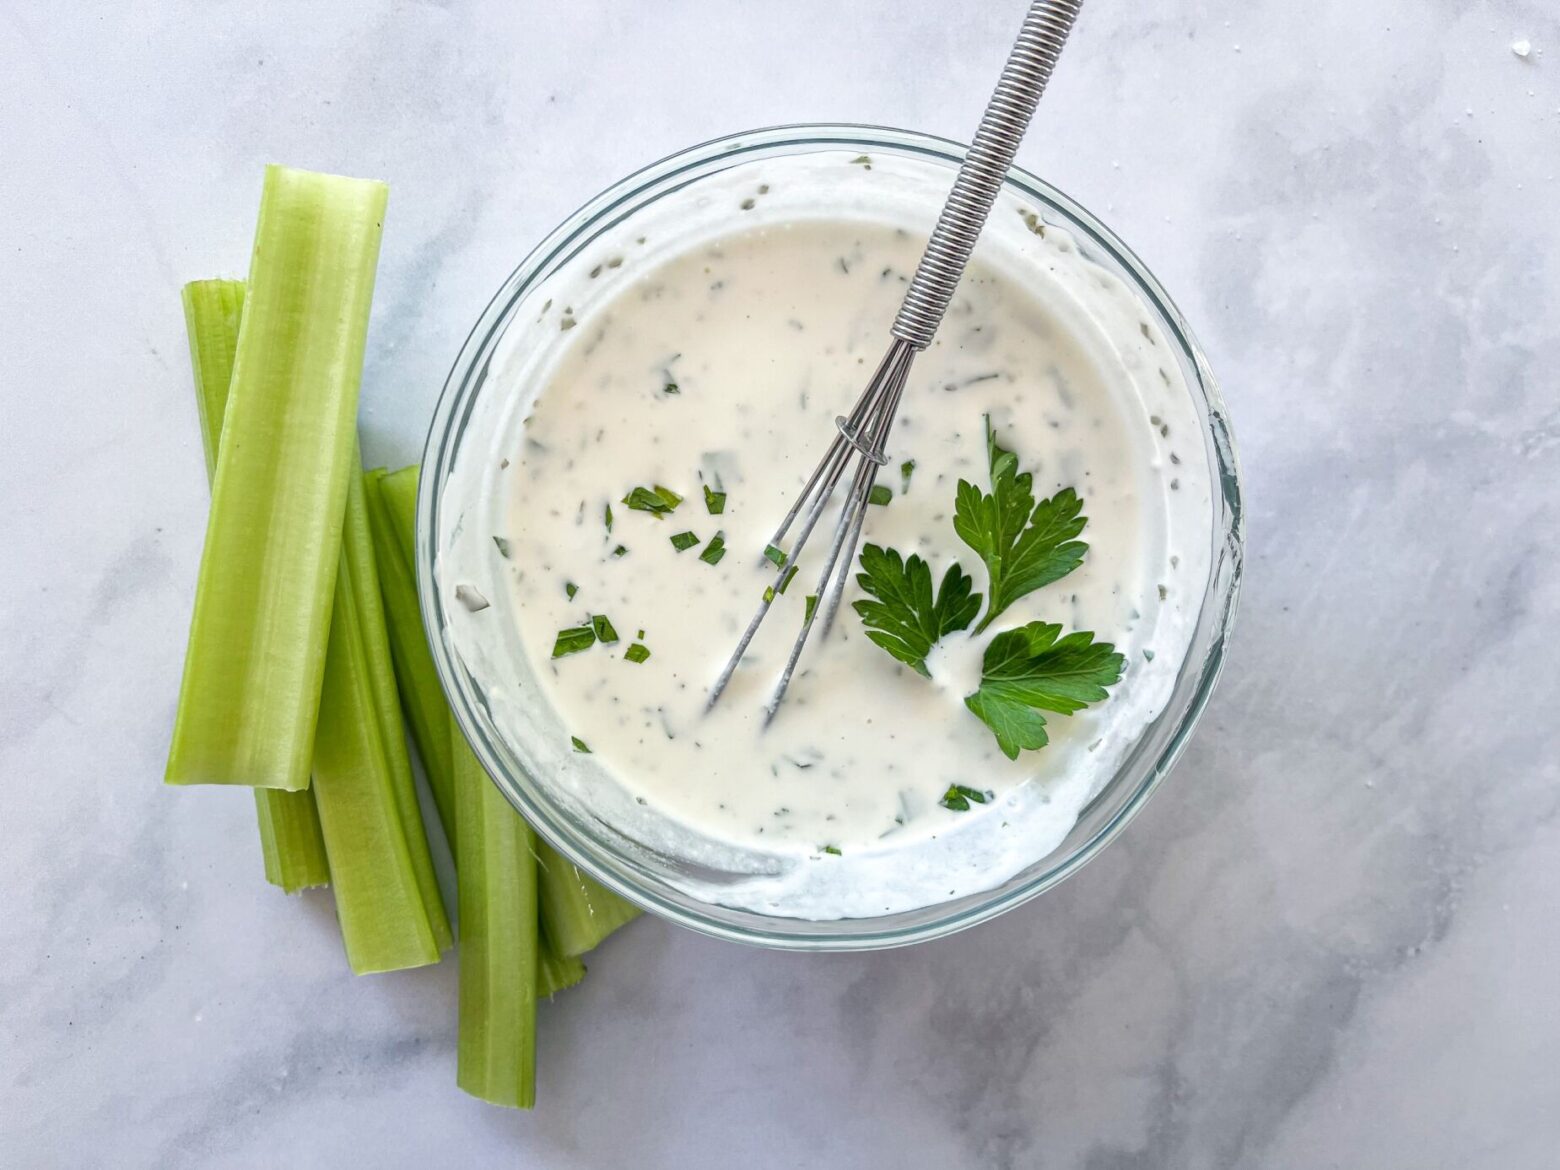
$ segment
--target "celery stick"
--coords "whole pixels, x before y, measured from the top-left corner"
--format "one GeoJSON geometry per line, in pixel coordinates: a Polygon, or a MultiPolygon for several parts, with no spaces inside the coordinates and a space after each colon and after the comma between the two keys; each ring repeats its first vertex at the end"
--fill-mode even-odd
{"type": "Polygon", "coordinates": [[[421,617],[414,572],[402,546],[395,522],[382,495],[382,483],[386,473],[378,468],[365,474],[364,482],[397,683],[408,722],[453,853],[455,849],[455,820],[450,739],[450,712],[433,663],[421,617]]]}
{"type": "Polygon", "coordinates": [[[538,837],[537,852],[542,920],[548,936],[563,955],[577,956],[591,950],[617,929],[639,916],[641,910],[589,877],[538,837]]]}
{"type": "MultiPolygon", "coordinates": [[[[245,285],[238,280],[210,280],[187,283],[182,293],[208,478],[214,473],[241,319],[245,285]]],[[[312,790],[293,792],[256,788],[254,794],[266,879],[289,893],[329,884],[329,870],[312,790]]]]}
{"type": "MultiPolygon", "coordinates": [[[[639,916],[639,909],[602,886],[538,839],[540,894],[543,923],[548,935],[562,954],[574,957],[589,951],[619,927],[639,916]]],[[[403,552],[410,558],[415,540],[415,516],[418,468],[413,465],[379,479],[380,494],[395,523],[403,552]]],[[[466,747],[463,738],[458,747],[466,747]]]]}
{"type": "Polygon", "coordinates": [[[431,863],[415,802],[398,711],[385,709],[383,694],[393,693],[361,476],[351,475],[314,752],[314,787],[344,942],[352,969],[359,974],[436,963],[442,945],[448,945],[449,925],[432,879],[431,863]]]}
{"type": "Polygon", "coordinates": [[[558,992],[574,986],[583,980],[586,973],[585,965],[579,958],[561,954],[542,929],[539,933],[538,983],[538,997],[549,999],[558,992]]]}
{"type": "Polygon", "coordinates": [[[456,799],[461,940],[457,1065],[457,1084],[465,1091],[490,1103],[531,1109],[535,1098],[535,1020],[539,976],[537,873],[531,830],[494,786],[452,720],[451,737],[456,799]]]}
{"type": "Polygon", "coordinates": [[[165,778],[170,783],[232,783],[296,791],[308,786],[347,489],[353,470],[357,398],[387,190],[384,184],[273,167],[267,169],[196,595],[179,701],[165,778]]]}

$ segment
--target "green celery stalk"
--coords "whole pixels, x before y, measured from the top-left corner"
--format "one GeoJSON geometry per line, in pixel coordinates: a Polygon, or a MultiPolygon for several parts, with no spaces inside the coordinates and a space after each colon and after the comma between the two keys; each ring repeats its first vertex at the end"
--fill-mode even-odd
{"type": "Polygon", "coordinates": [[[537,853],[542,921],[548,936],[563,955],[578,956],[591,950],[617,929],[639,916],[640,909],[603,886],[538,838],[537,853]]]}
{"type": "Polygon", "coordinates": [[[586,970],[584,963],[577,957],[562,955],[543,929],[539,934],[538,983],[538,997],[549,999],[558,992],[574,986],[583,980],[586,970]]]}
{"type": "Polygon", "coordinates": [[[359,974],[435,963],[452,936],[438,891],[416,801],[394,689],[361,476],[351,476],[314,750],[314,787],[344,942],[352,969],[359,974]]]}
{"type": "MultiPolygon", "coordinates": [[[[240,325],[245,287],[241,280],[206,280],[185,284],[182,294],[208,479],[214,475],[240,325]]],[[[295,792],[256,788],[254,794],[266,879],[289,893],[329,884],[329,869],[313,794],[310,790],[295,792]]]]}
{"type": "MultiPolygon", "coordinates": [[[[454,806],[449,709],[432,659],[421,617],[413,565],[402,545],[396,523],[383,492],[384,469],[365,472],[364,482],[397,683],[406,715],[444,828],[454,853],[456,822],[454,806]]],[[[415,471],[413,467],[413,499],[415,508],[415,471]]]]}
{"type": "Polygon", "coordinates": [[[457,857],[461,935],[457,1065],[457,1084],[466,1092],[493,1104],[531,1109],[535,1100],[535,1016],[541,974],[537,901],[537,871],[530,828],[500,794],[452,721],[451,738],[457,817],[457,857]]]}
{"type": "Polygon", "coordinates": [[[165,779],[173,784],[224,783],[297,791],[308,787],[348,483],[352,477],[357,399],[387,191],[385,184],[270,166],[266,173],[181,687],[165,779]]]}

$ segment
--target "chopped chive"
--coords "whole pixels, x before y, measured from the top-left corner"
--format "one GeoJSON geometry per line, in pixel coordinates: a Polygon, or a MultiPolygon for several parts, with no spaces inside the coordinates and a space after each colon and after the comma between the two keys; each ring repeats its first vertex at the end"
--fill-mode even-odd
{"type": "Polygon", "coordinates": [[[511,559],[512,551],[512,546],[510,541],[500,536],[494,535],[493,540],[500,555],[505,559],[511,559]]]}
{"type": "Polygon", "coordinates": [[[691,531],[684,531],[670,537],[670,542],[678,552],[684,551],[698,544],[701,540],[691,531]]]}
{"type": "Polygon", "coordinates": [[[551,657],[557,658],[586,650],[596,642],[596,632],[590,624],[568,628],[558,631],[551,657]]]}
{"type": "Polygon", "coordinates": [[[591,750],[585,742],[577,736],[571,736],[571,741],[574,751],[581,754],[592,754],[591,750]]]}
{"type": "Polygon", "coordinates": [[[651,652],[643,643],[635,642],[629,647],[624,656],[626,660],[637,664],[642,663],[650,658],[651,652]]]}
{"type": "Polygon", "coordinates": [[[566,596],[569,600],[573,600],[579,591],[579,587],[572,582],[565,582],[564,589],[566,596]]]}
{"type": "Polygon", "coordinates": [[[723,514],[727,497],[727,492],[714,490],[707,485],[703,485],[703,492],[708,513],[713,516],[723,514]]]}
{"type": "Polygon", "coordinates": [[[771,544],[766,546],[764,552],[765,558],[771,561],[777,568],[784,567],[787,561],[787,555],[779,548],[771,544]]]}
{"type": "Polygon", "coordinates": [[[976,789],[960,784],[952,784],[939,802],[942,807],[955,811],[968,811],[971,802],[985,804],[992,798],[993,793],[976,789]]]}
{"type": "Polygon", "coordinates": [[[872,505],[886,506],[893,500],[893,492],[887,485],[877,484],[872,487],[867,501],[872,505]]]}
{"type": "Polygon", "coordinates": [[[683,497],[661,485],[656,485],[652,488],[636,487],[621,501],[632,510],[644,511],[659,518],[671,513],[681,504],[683,497]]]}
{"type": "Polygon", "coordinates": [[[643,640],[645,637],[645,629],[639,629],[636,634],[636,638],[639,640],[643,640]]]}
{"type": "Polygon", "coordinates": [[[842,856],[842,851],[836,846],[831,844],[822,847],[822,853],[837,856],[842,856]]]}
{"type": "Polygon", "coordinates": [[[798,571],[798,566],[792,565],[786,572],[781,581],[778,587],[778,593],[784,594],[792,580],[796,575],[798,571]]]}
{"type": "Polygon", "coordinates": [[[815,612],[820,598],[816,595],[808,595],[805,599],[805,604],[804,623],[808,623],[812,621],[815,612]]]}
{"type": "Polygon", "coordinates": [[[596,639],[603,644],[611,644],[618,641],[618,634],[609,619],[604,615],[594,615],[591,619],[591,626],[596,639]]]}
{"type": "Polygon", "coordinates": [[[626,546],[619,544],[614,549],[611,555],[615,558],[620,558],[628,552],[626,546]]]}
{"type": "Polygon", "coordinates": [[[699,557],[701,561],[711,565],[718,564],[724,556],[726,551],[723,533],[718,531],[709,541],[699,557]]]}
{"type": "Polygon", "coordinates": [[[916,466],[915,460],[911,459],[903,462],[900,467],[902,479],[902,495],[908,492],[913,474],[916,466]]]}

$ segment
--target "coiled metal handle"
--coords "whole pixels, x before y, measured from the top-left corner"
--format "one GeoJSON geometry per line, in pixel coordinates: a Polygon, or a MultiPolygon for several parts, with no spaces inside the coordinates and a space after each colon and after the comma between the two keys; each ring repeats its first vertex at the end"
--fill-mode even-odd
{"type": "Polygon", "coordinates": [[[1082,0],[1034,0],[997,84],[892,327],[892,335],[921,351],[929,346],[944,315],[1081,6],[1082,0]]]}

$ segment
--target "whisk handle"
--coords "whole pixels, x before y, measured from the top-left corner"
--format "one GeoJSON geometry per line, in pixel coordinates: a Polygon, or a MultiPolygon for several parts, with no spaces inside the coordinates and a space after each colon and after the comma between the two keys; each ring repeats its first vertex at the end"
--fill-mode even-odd
{"type": "Polygon", "coordinates": [[[892,335],[920,350],[929,346],[943,317],[1082,4],[1082,0],[1033,0],[1021,29],[894,322],[892,335]]]}

